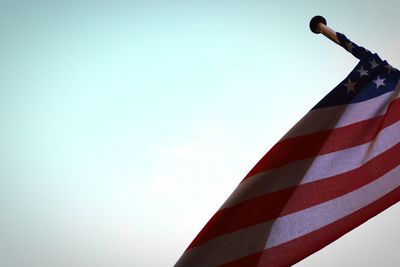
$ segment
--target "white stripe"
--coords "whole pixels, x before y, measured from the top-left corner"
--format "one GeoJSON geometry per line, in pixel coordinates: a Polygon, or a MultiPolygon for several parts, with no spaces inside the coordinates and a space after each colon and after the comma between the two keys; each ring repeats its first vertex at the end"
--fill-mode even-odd
{"type": "Polygon", "coordinates": [[[400,121],[380,131],[375,140],[368,143],[339,151],[326,154],[309,159],[294,162],[273,170],[261,172],[242,181],[227,200],[225,202],[220,209],[226,208],[240,203],[246,200],[280,190],[312,182],[353,170],[361,166],[367,161],[377,156],[398,143],[398,135],[400,131],[400,121]]]}
{"type": "Polygon", "coordinates": [[[381,198],[395,189],[400,186],[400,165],[378,179],[356,190],[337,198],[306,209],[279,218],[274,221],[269,221],[259,224],[228,234],[216,238],[204,244],[186,251],[178,261],[176,266],[214,266],[238,259],[251,254],[270,248],[277,246],[312,232],[349,215],[381,198]]]}
{"type": "Polygon", "coordinates": [[[370,204],[389,193],[400,186],[400,165],[393,169],[378,179],[356,190],[335,199],[320,204],[307,209],[278,218],[274,223],[270,232],[265,248],[270,248],[282,244],[299,237],[321,228],[342,218],[370,204]]]}
{"type": "Polygon", "coordinates": [[[255,225],[212,240],[204,244],[184,252],[184,253],[174,267],[211,267],[237,259],[241,258],[264,249],[268,233],[272,227],[273,221],[255,225]]]}
{"type": "Polygon", "coordinates": [[[289,131],[281,140],[287,139],[293,137],[308,134],[319,131],[332,129],[345,126],[382,115],[386,112],[389,101],[399,98],[400,82],[398,82],[394,91],[376,97],[362,102],[352,104],[337,106],[327,107],[309,111],[296,125],[292,127],[289,131]]]}

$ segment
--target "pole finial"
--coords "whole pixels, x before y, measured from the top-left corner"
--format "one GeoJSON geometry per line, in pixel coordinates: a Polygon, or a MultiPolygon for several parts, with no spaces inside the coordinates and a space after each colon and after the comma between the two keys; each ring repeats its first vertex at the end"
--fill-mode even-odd
{"type": "Polygon", "coordinates": [[[327,25],[327,22],[325,18],[321,16],[317,15],[319,16],[314,16],[311,20],[309,25],[312,32],[317,34],[321,33],[321,29],[319,28],[319,24],[321,23],[325,25],[327,25]]]}
{"type": "Polygon", "coordinates": [[[312,18],[310,22],[310,28],[312,32],[317,34],[322,33],[323,35],[337,44],[341,45],[336,33],[336,32],[331,29],[327,26],[327,23],[325,18],[321,16],[316,16],[312,18]]]}

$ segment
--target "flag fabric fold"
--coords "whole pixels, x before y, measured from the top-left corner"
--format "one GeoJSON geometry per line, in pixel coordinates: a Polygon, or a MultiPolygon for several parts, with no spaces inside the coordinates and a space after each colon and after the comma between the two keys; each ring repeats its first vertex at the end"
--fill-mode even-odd
{"type": "Polygon", "coordinates": [[[226,201],[195,238],[177,262],[175,266],[289,266],[316,252],[400,200],[400,117],[399,82],[400,72],[378,56],[348,40],[343,34],[337,33],[338,38],[342,47],[353,54],[360,61],[347,77],[307,113],[250,171],[226,201]]]}

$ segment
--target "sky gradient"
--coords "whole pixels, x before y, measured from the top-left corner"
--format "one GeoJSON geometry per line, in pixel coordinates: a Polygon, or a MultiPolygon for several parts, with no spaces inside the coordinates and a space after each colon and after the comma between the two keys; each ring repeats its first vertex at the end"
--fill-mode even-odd
{"type": "MultiPolygon", "coordinates": [[[[345,34],[353,41],[375,52],[396,67],[400,66],[398,12],[400,5],[396,0],[379,4],[375,1],[277,1],[197,1],[12,1],[2,0],[0,7],[0,265],[9,267],[86,266],[172,266],[196,235],[251,168],[280,137],[326,94],[345,78],[358,61],[351,55],[322,36],[312,34],[308,28],[309,19],[318,14],[324,15],[332,28],[345,34]]],[[[399,265],[400,257],[395,249],[400,240],[400,233],[397,228],[400,208],[396,205],[298,265],[305,266],[389,266],[399,265]]]]}

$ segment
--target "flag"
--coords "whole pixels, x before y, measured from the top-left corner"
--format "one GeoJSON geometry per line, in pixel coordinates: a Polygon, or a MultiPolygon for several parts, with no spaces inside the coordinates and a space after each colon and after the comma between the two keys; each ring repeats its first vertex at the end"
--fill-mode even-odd
{"type": "Polygon", "coordinates": [[[222,206],[210,220],[188,247],[176,264],[177,267],[216,266],[285,266],[292,265],[324,247],[400,200],[400,117],[399,82],[400,72],[377,55],[353,43],[342,34],[336,33],[341,45],[360,61],[347,77],[306,114],[250,171],[222,206]]]}

